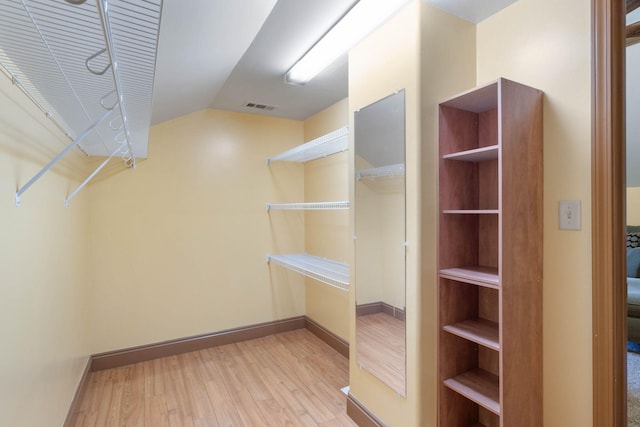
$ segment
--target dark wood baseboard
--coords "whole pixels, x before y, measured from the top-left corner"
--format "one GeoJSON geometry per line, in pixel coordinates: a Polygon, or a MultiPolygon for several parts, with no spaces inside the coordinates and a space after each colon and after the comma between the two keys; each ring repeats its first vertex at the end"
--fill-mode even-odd
{"type": "Polygon", "coordinates": [[[79,382],[64,423],[62,427],[73,427],[76,423],[77,415],[79,411],[82,397],[85,393],[88,383],[89,375],[91,371],[92,360],[92,356],[90,356],[87,361],[82,375],[79,382]]]}
{"type": "Polygon", "coordinates": [[[92,356],[91,370],[96,371],[113,368],[160,358],[204,349],[253,339],[288,331],[305,328],[305,316],[300,316],[292,318],[253,325],[210,334],[201,335],[168,341],[99,354],[92,356]]]}
{"type": "Polygon", "coordinates": [[[385,427],[385,424],[380,420],[362,404],[349,393],[347,396],[347,415],[360,427],[385,427]]]}
{"type": "Polygon", "coordinates": [[[340,337],[336,335],[308,317],[305,317],[305,328],[315,335],[323,341],[328,345],[333,348],[346,358],[349,358],[349,343],[340,337]]]}
{"type": "Polygon", "coordinates": [[[356,307],[356,316],[360,316],[373,314],[378,313],[384,313],[399,320],[404,322],[406,317],[406,313],[404,309],[398,308],[386,303],[382,302],[372,302],[374,303],[361,304],[356,307]]]}

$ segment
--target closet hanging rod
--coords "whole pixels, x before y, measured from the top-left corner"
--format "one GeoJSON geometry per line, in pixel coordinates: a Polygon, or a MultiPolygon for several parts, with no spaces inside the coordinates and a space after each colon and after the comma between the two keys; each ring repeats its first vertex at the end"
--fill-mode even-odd
{"type": "Polygon", "coordinates": [[[64,149],[52,160],[33,177],[16,192],[15,201],[16,206],[20,206],[20,198],[24,192],[28,189],[72,149],[85,138],[112,113],[113,110],[108,110],[92,125],[88,128],[64,149]]]}

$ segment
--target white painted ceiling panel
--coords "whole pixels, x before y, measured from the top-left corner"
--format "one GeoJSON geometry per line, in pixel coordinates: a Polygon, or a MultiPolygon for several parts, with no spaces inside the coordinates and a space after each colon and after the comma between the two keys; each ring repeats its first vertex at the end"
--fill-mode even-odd
{"type": "Polygon", "coordinates": [[[154,124],[207,108],[210,106],[227,79],[258,33],[277,1],[274,0],[164,0],[154,87],[152,122],[154,124]]]}
{"type": "Polygon", "coordinates": [[[474,23],[478,23],[508,6],[518,0],[423,0],[438,8],[446,11],[461,18],[474,23]]]}

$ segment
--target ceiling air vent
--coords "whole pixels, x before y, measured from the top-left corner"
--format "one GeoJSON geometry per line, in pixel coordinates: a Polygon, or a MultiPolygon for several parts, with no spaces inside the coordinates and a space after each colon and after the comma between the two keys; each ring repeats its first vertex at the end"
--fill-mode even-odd
{"type": "Polygon", "coordinates": [[[248,102],[243,105],[246,107],[261,110],[266,110],[268,111],[273,110],[277,107],[274,106],[257,103],[252,102],[248,102]]]}

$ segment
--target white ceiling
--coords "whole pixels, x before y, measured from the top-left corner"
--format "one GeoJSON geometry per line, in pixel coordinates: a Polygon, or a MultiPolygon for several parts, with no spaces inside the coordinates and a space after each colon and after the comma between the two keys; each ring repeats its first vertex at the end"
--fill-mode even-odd
{"type": "Polygon", "coordinates": [[[503,9],[518,0],[423,0],[437,7],[461,18],[477,24],[492,15],[503,9]]]}
{"type": "Polygon", "coordinates": [[[157,123],[210,107],[213,101],[237,63],[243,56],[275,4],[277,0],[188,0],[163,0],[163,6],[154,80],[154,94],[152,108],[152,123],[157,123]]]}
{"type": "MultiPolygon", "coordinates": [[[[284,84],[284,74],[317,40],[355,4],[357,0],[164,0],[155,74],[152,120],[154,124],[207,108],[255,113],[300,120],[307,118],[347,96],[347,59],[345,55],[303,87],[284,84]],[[248,102],[274,106],[273,110],[257,110],[243,106],[248,102]]],[[[478,22],[517,0],[422,0],[472,22],[478,22]]]]}

